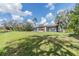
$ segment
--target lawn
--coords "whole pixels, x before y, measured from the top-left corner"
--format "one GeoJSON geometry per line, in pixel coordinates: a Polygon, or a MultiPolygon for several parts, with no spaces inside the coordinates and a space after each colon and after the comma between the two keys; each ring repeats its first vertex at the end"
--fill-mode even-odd
{"type": "Polygon", "coordinates": [[[13,32],[8,32],[0,33],[0,55],[14,55],[12,56],[16,55],[21,56],[19,55],[24,56],[29,56],[27,55],[32,56],[30,55],[34,56],[37,55],[37,56],[41,55],[41,56],[45,55],[43,56],[49,55],[47,56],[52,55],[56,55],[54,56],[59,55],[59,56],[63,55],[61,56],[74,55],[79,55],[79,46],[78,42],[79,44],[78,36],[71,35],[68,33],[64,33],[58,32],[60,33],[54,32],[27,32],[23,31],[25,32],[11,31],[13,32]]]}

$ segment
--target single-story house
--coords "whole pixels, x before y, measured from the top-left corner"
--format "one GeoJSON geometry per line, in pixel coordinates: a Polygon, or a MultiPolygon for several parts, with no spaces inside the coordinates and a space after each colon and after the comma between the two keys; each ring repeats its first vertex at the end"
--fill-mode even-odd
{"type": "MultiPolygon", "coordinates": [[[[41,32],[56,32],[56,25],[57,27],[56,23],[55,25],[44,26],[40,26],[34,27],[34,31],[41,32]]],[[[59,31],[60,31],[60,30],[59,29],[59,31]]]]}

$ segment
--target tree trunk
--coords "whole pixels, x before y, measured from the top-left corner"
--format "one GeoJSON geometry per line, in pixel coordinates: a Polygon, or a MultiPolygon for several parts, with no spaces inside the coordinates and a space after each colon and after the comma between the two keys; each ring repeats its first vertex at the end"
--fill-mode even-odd
{"type": "Polygon", "coordinates": [[[60,32],[58,31],[59,29],[58,28],[58,24],[56,27],[56,32],[60,32]]]}

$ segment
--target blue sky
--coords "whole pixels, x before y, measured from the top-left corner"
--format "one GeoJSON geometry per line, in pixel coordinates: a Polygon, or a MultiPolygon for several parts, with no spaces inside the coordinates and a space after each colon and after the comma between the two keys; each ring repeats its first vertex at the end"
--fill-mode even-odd
{"type": "Polygon", "coordinates": [[[54,14],[55,15],[56,15],[58,10],[63,9],[69,9],[73,7],[75,5],[71,3],[70,4],[66,3],[53,4],[54,6],[54,10],[49,10],[49,8],[44,7],[48,4],[44,3],[37,3],[33,4],[35,3],[29,4],[30,3],[27,4],[23,4],[23,9],[21,10],[25,11],[23,10],[28,10],[33,12],[33,17],[37,17],[39,19],[42,17],[46,16],[46,14],[50,13],[50,12],[54,14]]]}
{"type": "Polygon", "coordinates": [[[0,6],[0,21],[4,20],[8,20],[7,21],[12,19],[20,21],[25,20],[30,21],[28,22],[33,22],[32,19],[34,17],[36,17],[39,23],[48,23],[53,21],[54,20],[57,13],[58,12],[61,10],[65,10],[68,9],[68,10],[72,9],[75,4],[73,3],[23,3],[13,4],[9,4],[1,3],[0,6]]]}

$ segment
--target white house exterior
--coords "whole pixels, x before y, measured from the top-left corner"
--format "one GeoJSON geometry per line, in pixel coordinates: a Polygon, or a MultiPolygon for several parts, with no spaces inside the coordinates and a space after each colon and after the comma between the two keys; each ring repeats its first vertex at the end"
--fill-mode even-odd
{"type": "Polygon", "coordinates": [[[39,27],[36,27],[35,26],[34,31],[41,32],[56,32],[56,26],[37,26],[39,27]]]}

